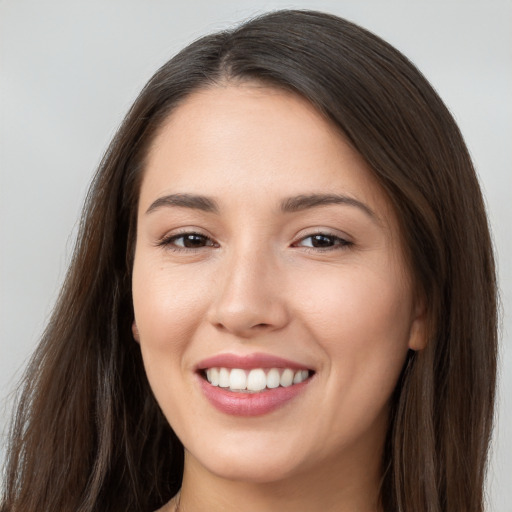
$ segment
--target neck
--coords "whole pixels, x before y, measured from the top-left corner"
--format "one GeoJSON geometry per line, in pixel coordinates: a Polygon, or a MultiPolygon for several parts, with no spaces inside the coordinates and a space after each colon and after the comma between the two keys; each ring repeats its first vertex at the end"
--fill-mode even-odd
{"type": "Polygon", "coordinates": [[[264,510],[270,512],[309,512],[313,510],[321,510],[325,512],[377,512],[381,510],[379,503],[379,491],[381,476],[381,467],[379,463],[371,465],[347,464],[342,461],[323,461],[321,465],[305,469],[300,472],[275,482],[250,482],[225,479],[208,471],[190,454],[186,452],[184,477],[180,498],[179,512],[197,512],[207,510],[211,512],[238,512],[242,509],[246,512],[260,512],[264,510]]]}

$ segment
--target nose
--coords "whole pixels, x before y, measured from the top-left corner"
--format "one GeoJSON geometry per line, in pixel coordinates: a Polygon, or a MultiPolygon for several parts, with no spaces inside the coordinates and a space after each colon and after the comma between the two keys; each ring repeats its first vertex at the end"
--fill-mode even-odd
{"type": "Polygon", "coordinates": [[[217,290],[209,312],[209,321],[218,329],[232,334],[240,338],[251,338],[261,334],[281,329],[286,326],[290,319],[283,280],[283,273],[273,259],[267,254],[248,250],[239,252],[224,262],[224,267],[220,269],[216,280],[217,290]]]}

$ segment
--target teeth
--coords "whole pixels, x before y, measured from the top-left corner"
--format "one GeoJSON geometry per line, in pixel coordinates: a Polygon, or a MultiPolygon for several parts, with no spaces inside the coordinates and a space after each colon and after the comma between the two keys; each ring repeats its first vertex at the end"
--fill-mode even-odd
{"type": "Polygon", "coordinates": [[[261,391],[267,387],[267,379],[265,373],[262,369],[254,369],[249,372],[247,379],[247,389],[251,391],[261,391]]]}
{"type": "Polygon", "coordinates": [[[230,372],[225,368],[220,368],[219,371],[219,381],[218,386],[226,388],[230,386],[230,372]]]}
{"type": "Polygon", "coordinates": [[[247,377],[244,371],[240,369],[232,369],[230,373],[229,380],[229,387],[233,390],[241,390],[246,389],[247,385],[247,377]]]}
{"type": "Polygon", "coordinates": [[[287,387],[291,385],[292,385],[294,377],[294,372],[290,369],[285,369],[282,374],[280,380],[280,385],[283,387],[287,387]]]}
{"type": "Polygon", "coordinates": [[[207,378],[210,383],[215,386],[219,386],[219,372],[218,368],[211,368],[207,370],[207,378]]]}
{"type": "Polygon", "coordinates": [[[279,370],[278,370],[274,368],[270,370],[266,376],[266,387],[270,388],[271,389],[276,388],[279,386],[280,382],[280,377],[279,370]]]}
{"type": "Polygon", "coordinates": [[[295,373],[293,380],[293,384],[297,384],[305,380],[308,376],[308,372],[305,370],[301,371],[299,371],[295,373]]]}
{"type": "Polygon", "coordinates": [[[288,387],[292,385],[301,383],[309,377],[309,370],[301,370],[295,371],[288,368],[283,370],[275,368],[267,370],[260,368],[250,370],[221,368],[210,368],[206,370],[206,377],[209,383],[213,385],[229,389],[233,391],[241,391],[258,392],[267,388],[272,389],[279,387],[288,387]]]}

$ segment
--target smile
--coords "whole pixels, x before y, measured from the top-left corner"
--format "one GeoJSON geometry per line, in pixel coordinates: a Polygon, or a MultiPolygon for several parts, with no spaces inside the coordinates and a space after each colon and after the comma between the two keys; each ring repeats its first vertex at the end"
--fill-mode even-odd
{"type": "Polygon", "coordinates": [[[296,370],[289,368],[282,369],[276,368],[265,369],[265,368],[244,369],[238,368],[213,367],[205,370],[205,375],[208,382],[213,386],[217,386],[221,388],[226,388],[233,392],[237,392],[258,393],[268,389],[275,389],[279,387],[287,387],[299,384],[304,381],[310,376],[310,372],[306,369],[296,370]]]}
{"type": "Polygon", "coordinates": [[[250,355],[220,354],[202,361],[196,367],[196,375],[203,395],[212,406],[222,413],[233,416],[255,416],[267,414],[277,410],[294,401],[295,397],[305,393],[311,382],[315,380],[316,370],[308,368],[305,364],[268,354],[255,353],[250,355]]]}

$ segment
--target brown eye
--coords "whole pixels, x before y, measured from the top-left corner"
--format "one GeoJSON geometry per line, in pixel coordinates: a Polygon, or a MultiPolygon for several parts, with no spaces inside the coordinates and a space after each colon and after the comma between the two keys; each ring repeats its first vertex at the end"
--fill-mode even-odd
{"type": "Polygon", "coordinates": [[[334,237],[323,235],[315,235],[310,237],[311,239],[311,243],[312,247],[320,248],[329,247],[330,247],[336,244],[334,237]]]}
{"type": "Polygon", "coordinates": [[[194,249],[199,249],[205,247],[211,247],[215,246],[214,242],[207,236],[197,233],[183,233],[169,237],[168,237],[161,241],[159,245],[167,247],[171,249],[179,250],[194,249]]]}
{"type": "Polygon", "coordinates": [[[209,240],[208,238],[202,235],[194,234],[189,234],[183,235],[175,239],[174,242],[176,245],[185,247],[186,248],[194,248],[203,247],[207,245],[209,240]],[[177,243],[177,240],[181,240],[181,243],[177,243]]]}
{"type": "Polygon", "coordinates": [[[307,236],[300,240],[296,245],[300,247],[312,248],[317,249],[327,249],[342,248],[351,245],[351,243],[344,239],[337,236],[325,233],[319,233],[307,236]]]}

